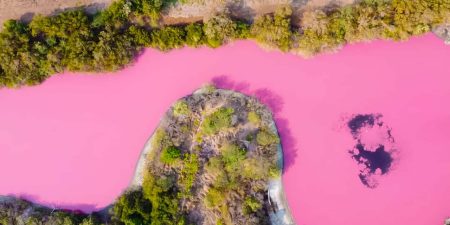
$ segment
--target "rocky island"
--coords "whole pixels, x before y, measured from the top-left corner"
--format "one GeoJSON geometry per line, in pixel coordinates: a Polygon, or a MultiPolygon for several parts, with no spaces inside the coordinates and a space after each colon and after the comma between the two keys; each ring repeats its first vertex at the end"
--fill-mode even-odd
{"type": "Polygon", "coordinates": [[[231,91],[218,89],[212,86],[207,86],[179,100],[167,112],[145,147],[137,166],[135,176],[130,186],[114,204],[100,212],[90,214],[45,208],[26,201],[8,197],[0,199],[0,224],[127,224],[209,224],[213,225],[226,224],[293,224],[285,202],[280,179],[282,168],[282,155],[280,141],[270,110],[255,98],[231,91]]]}

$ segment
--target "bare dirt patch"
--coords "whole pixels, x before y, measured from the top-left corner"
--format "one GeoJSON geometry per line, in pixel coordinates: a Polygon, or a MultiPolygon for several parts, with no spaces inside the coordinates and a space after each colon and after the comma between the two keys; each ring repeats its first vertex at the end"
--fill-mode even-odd
{"type": "Polygon", "coordinates": [[[55,14],[62,11],[69,9],[84,6],[88,7],[85,9],[89,12],[94,12],[100,9],[104,8],[108,6],[112,0],[0,0],[0,24],[9,19],[20,19],[26,22],[30,21],[34,14],[39,14],[48,15],[55,14]]]}
{"type": "MultiPolygon", "coordinates": [[[[163,14],[163,24],[173,24],[188,23],[205,20],[221,12],[227,12],[235,17],[250,20],[259,15],[270,13],[283,6],[290,5],[295,9],[294,12],[299,12],[306,7],[323,7],[329,5],[340,5],[351,4],[355,0],[185,0],[187,1],[177,3],[167,9],[163,14]]],[[[114,0],[0,0],[0,25],[9,19],[19,19],[25,22],[30,21],[34,15],[38,14],[49,15],[56,14],[65,10],[71,9],[83,6],[88,12],[93,13],[98,10],[106,7],[114,0]]]]}

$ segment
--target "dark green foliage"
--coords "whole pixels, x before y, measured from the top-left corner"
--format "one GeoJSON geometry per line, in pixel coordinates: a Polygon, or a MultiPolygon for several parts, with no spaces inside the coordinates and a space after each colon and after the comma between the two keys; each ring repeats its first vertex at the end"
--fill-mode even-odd
{"type": "Polygon", "coordinates": [[[419,35],[429,31],[436,26],[449,20],[450,4],[449,0],[364,0],[357,3],[325,12],[318,9],[304,12],[299,27],[295,27],[291,22],[291,10],[287,8],[280,9],[273,14],[258,17],[251,25],[231,18],[226,15],[219,15],[210,19],[203,24],[197,23],[184,26],[160,26],[160,12],[174,1],[168,0],[116,0],[106,9],[90,17],[81,9],[68,11],[52,17],[35,16],[30,24],[25,24],[12,20],[5,22],[4,28],[0,33],[0,87],[16,87],[24,85],[35,85],[41,83],[51,75],[65,70],[74,71],[115,71],[130,63],[143,47],[152,47],[165,51],[189,45],[194,47],[205,45],[216,48],[233,40],[251,38],[255,39],[261,44],[285,51],[298,51],[308,56],[324,51],[331,51],[347,43],[377,39],[404,40],[414,35],[419,35]]]}
{"type": "Polygon", "coordinates": [[[150,200],[152,206],[151,217],[152,218],[151,225],[171,225],[183,220],[183,216],[178,213],[178,199],[177,194],[178,192],[175,187],[175,179],[172,177],[156,177],[150,174],[145,177],[143,187],[144,193],[146,198],[150,200]]]}
{"type": "Polygon", "coordinates": [[[158,49],[165,51],[177,48],[184,46],[185,42],[185,35],[186,35],[184,30],[183,27],[164,27],[164,28],[153,30],[151,34],[151,38],[152,42],[151,46],[158,49]]]}
{"type": "Polygon", "coordinates": [[[204,24],[203,29],[206,39],[206,43],[211,47],[215,48],[220,46],[225,43],[229,42],[235,39],[239,39],[248,37],[249,31],[249,26],[239,21],[234,21],[226,15],[220,15],[210,19],[204,24]]]}
{"type": "Polygon", "coordinates": [[[183,197],[187,197],[191,194],[191,190],[192,186],[194,183],[196,175],[199,169],[198,155],[194,154],[185,154],[184,157],[183,164],[183,168],[181,169],[178,182],[182,192],[180,196],[183,197]]]}
{"type": "Polygon", "coordinates": [[[225,192],[222,191],[214,188],[210,188],[207,193],[205,200],[205,205],[210,208],[213,208],[218,206],[224,203],[225,199],[225,192]]]}
{"type": "Polygon", "coordinates": [[[279,143],[279,140],[278,135],[272,132],[267,128],[266,129],[260,130],[257,135],[256,139],[258,144],[262,146],[266,146],[279,143]]]}
{"type": "Polygon", "coordinates": [[[247,197],[244,202],[243,209],[244,213],[249,214],[249,213],[253,213],[257,211],[262,208],[262,203],[261,205],[260,201],[253,197],[247,197]]]}
{"type": "Polygon", "coordinates": [[[128,64],[133,60],[133,56],[137,53],[138,50],[134,44],[132,39],[130,35],[121,33],[115,30],[111,29],[107,29],[98,33],[98,41],[95,45],[93,49],[92,55],[93,57],[92,68],[95,71],[114,71],[119,69],[128,64]]]}
{"type": "Polygon", "coordinates": [[[27,25],[13,20],[5,22],[3,31],[0,34],[0,77],[1,79],[0,84],[10,87],[14,87],[22,85],[33,85],[38,84],[45,80],[48,77],[49,73],[46,69],[45,59],[35,50],[30,30],[27,25]]]}
{"type": "Polygon", "coordinates": [[[112,3],[108,8],[96,14],[93,21],[93,26],[96,27],[102,27],[106,26],[119,27],[123,26],[128,20],[129,16],[131,12],[131,3],[125,0],[117,0],[112,3]]]}
{"type": "Polygon", "coordinates": [[[124,194],[117,200],[115,204],[113,209],[114,215],[113,219],[121,222],[127,225],[142,225],[151,223],[151,218],[150,214],[152,211],[152,206],[149,200],[145,198],[141,190],[137,190],[135,191],[131,191],[124,194]]]}
{"type": "Polygon", "coordinates": [[[0,224],[5,225],[16,225],[20,224],[33,225],[56,225],[54,224],[63,225],[99,225],[104,224],[97,213],[93,213],[88,215],[81,213],[47,208],[39,205],[35,205],[27,201],[10,197],[5,199],[7,200],[0,199],[0,224]]]}
{"type": "Polygon", "coordinates": [[[73,71],[88,70],[90,64],[92,60],[91,54],[94,43],[89,18],[80,10],[68,11],[60,14],[54,17],[46,17],[40,16],[34,17],[32,21],[29,25],[32,34],[35,39],[40,40],[35,42],[35,47],[42,56],[46,58],[49,65],[49,73],[61,72],[65,68],[73,71]]]}
{"type": "Polygon", "coordinates": [[[190,195],[191,188],[194,183],[196,175],[199,169],[199,160],[197,155],[195,154],[185,154],[183,162],[183,167],[180,173],[179,182],[180,186],[182,189],[182,193],[185,197],[186,196],[190,195]]]}
{"type": "Polygon", "coordinates": [[[284,8],[276,11],[275,15],[265,15],[256,19],[251,28],[251,32],[255,39],[260,43],[268,45],[272,47],[278,48],[283,51],[287,51],[291,49],[293,40],[294,33],[291,28],[291,18],[292,10],[289,8],[284,8]]]}
{"type": "Polygon", "coordinates": [[[300,38],[299,45],[300,50],[308,54],[313,54],[322,51],[332,50],[346,43],[360,41],[378,39],[404,40],[414,35],[418,35],[430,31],[432,27],[444,22],[445,19],[449,17],[450,7],[450,2],[447,0],[366,0],[359,3],[337,9],[327,14],[325,12],[318,10],[307,12],[303,15],[302,23],[303,33],[300,38]]]}
{"type": "Polygon", "coordinates": [[[150,20],[151,25],[155,26],[158,24],[160,16],[160,12],[163,8],[165,6],[169,3],[168,1],[160,0],[133,0],[131,1],[133,8],[133,10],[137,12],[139,14],[141,14],[149,18],[150,20]]]}
{"type": "Polygon", "coordinates": [[[204,44],[204,38],[205,40],[203,29],[203,25],[201,24],[193,23],[195,24],[190,24],[185,27],[186,35],[186,44],[193,47],[196,47],[200,45],[204,44]]]}
{"type": "Polygon", "coordinates": [[[231,108],[220,108],[206,117],[203,122],[202,125],[202,129],[205,134],[210,135],[214,134],[218,132],[222,129],[223,129],[227,128],[231,126],[231,117],[233,114],[234,110],[231,108]]]}
{"type": "Polygon", "coordinates": [[[160,161],[166,164],[172,164],[177,160],[179,159],[181,155],[181,151],[177,148],[173,146],[171,146],[166,148],[161,152],[160,161]]]}
{"type": "Polygon", "coordinates": [[[128,34],[132,40],[134,45],[139,46],[141,46],[150,47],[151,43],[151,32],[150,32],[143,28],[136,26],[133,25],[128,28],[128,34]]]}
{"type": "Polygon", "coordinates": [[[230,177],[236,177],[240,175],[240,169],[242,165],[241,164],[246,157],[245,155],[246,153],[245,149],[239,148],[238,146],[231,144],[227,145],[221,149],[222,153],[222,162],[223,160],[225,170],[227,171],[230,177]]]}

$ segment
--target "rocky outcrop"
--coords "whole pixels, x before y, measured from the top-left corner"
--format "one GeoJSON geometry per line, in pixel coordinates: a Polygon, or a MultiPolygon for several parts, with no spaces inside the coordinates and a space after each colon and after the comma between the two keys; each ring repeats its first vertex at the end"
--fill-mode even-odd
{"type": "Polygon", "coordinates": [[[446,44],[449,45],[450,45],[450,25],[444,25],[436,27],[433,31],[433,33],[439,37],[439,38],[443,39],[446,44]]]}

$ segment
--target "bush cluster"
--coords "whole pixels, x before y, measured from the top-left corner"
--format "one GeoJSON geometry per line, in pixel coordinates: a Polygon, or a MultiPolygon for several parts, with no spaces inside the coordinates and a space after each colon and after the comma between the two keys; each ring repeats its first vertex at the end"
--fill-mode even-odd
{"type": "Polygon", "coordinates": [[[222,14],[203,22],[184,25],[164,26],[160,24],[161,10],[168,5],[171,1],[157,0],[117,0],[108,8],[92,16],[87,14],[81,9],[65,12],[51,17],[37,16],[28,24],[13,20],[5,21],[4,28],[0,34],[0,87],[14,87],[39,84],[53,74],[65,71],[86,71],[93,72],[118,70],[130,63],[143,47],[151,47],[165,51],[186,46],[198,47],[204,45],[215,48],[236,39],[254,39],[260,44],[285,51],[299,52],[305,55],[312,55],[320,52],[334,50],[347,43],[377,39],[404,40],[414,35],[419,35],[429,31],[434,27],[449,20],[450,4],[449,0],[364,0],[349,6],[326,11],[317,9],[304,12],[300,24],[292,24],[291,19],[292,11],[288,8],[281,8],[274,13],[255,18],[253,25],[234,19],[222,14]]]}

